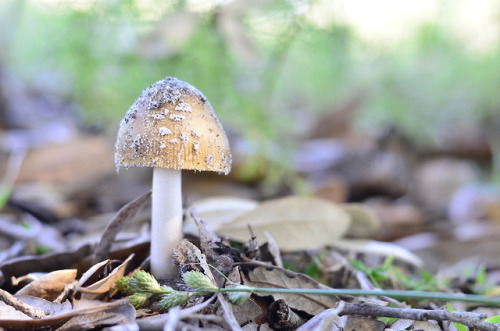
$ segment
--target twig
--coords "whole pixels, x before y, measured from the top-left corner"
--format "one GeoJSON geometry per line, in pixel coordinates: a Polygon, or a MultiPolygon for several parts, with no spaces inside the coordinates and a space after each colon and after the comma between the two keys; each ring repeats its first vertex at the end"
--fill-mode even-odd
{"type": "Polygon", "coordinates": [[[0,299],[6,304],[34,319],[40,319],[46,316],[44,312],[34,308],[31,306],[26,304],[15,297],[6,291],[0,289],[0,299]]]}
{"type": "Polygon", "coordinates": [[[122,229],[126,222],[134,217],[150,199],[151,195],[150,190],[127,204],[120,209],[112,220],[107,226],[95,251],[93,265],[106,259],[109,253],[112,244],[118,232],[122,229]]]}
{"type": "Polygon", "coordinates": [[[426,309],[396,308],[390,307],[346,302],[338,313],[340,316],[345,315],[353,315],[397,318],[424,321],[430,320],[441,321],[450,321],[459,323],[471,328],[487,331],[497,331],[500,329],[497,326],[491,323],[483,321],[487,316],[485,314],[481,314],[466,312],[459,312],[444,310],[424,310],[426,309]]]}

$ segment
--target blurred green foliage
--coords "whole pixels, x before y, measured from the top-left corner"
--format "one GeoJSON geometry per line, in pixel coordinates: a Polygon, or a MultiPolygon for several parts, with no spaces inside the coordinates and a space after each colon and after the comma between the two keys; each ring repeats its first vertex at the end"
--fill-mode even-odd
{"type": "MultiPolygon", "coordinates": [[[[171,51],[159,57],[149,54],[144,40],[150,39],[150,44],[168,44],[168,40],[162,38],[161,23],[189,10],[184,1],[150,1],[150,7],[141,7],[139,0],[91,1],[74,4],[62,1],[56,5],[36,1],[20,0],[13,34],[3,62],[27,82],[41,81],[54,92],[75,102],[86,121],[103,125],[113,133],[121,118],[143,88],[168,75],[178,77],[198,87],[208,97],[226,128],[243,136],[248,142],[247,149],[256,154],[255,162],[266,159],[271,161],[270,176],[276,180],[289,171],[290,157],[294,141],[317,116],[356,91],[366,91],[368,96],[358,117],[359,128],[370,131],[392,124],[422,142],[431,141],[444,130],[454,127],[457,122],[478,123],[499,111],[500,47],[485,53],[470,53],[437,22],[424,24],[404,43],[391,47],[375,47],[360,40],[349,26],[333,23],[326,27],[318,27],[287,0],[272,1],[260,6],[249,5],[236,19],[244,30],[257,58],[252,64],[244,63],[234,51],[234,47],[244,48],[247,38],[239,43],[227,37],[218,23],[231,12],[224,5],[199,13],[192,30],[182,42],[171,44],[171,51]]],[[[258,168],[253,163],[246,171],[258,168]]]]}

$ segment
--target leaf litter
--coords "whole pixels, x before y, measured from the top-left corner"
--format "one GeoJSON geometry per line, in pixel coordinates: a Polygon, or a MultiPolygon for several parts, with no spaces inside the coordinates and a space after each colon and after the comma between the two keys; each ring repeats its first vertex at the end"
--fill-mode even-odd
{"type": "MultiPolygon", "coordinates": [[[[177,328],[185,327],[223,329],[249,329],[256,328],[313,330],[321,327],[358,330],[371,329],[391,330],[406,321],[405,329],[428,328],[441,328],[438,322],[418,321],[424,317],[417,316],[418,301],[406,300],[397,302],[400,308],[390,308],[398,311],[392,313],[388,305],[394,303],[381,298],[374,300],[367,296],[355,297],[348,295],[324,295],[284,293],[236,292],[223,293],[203,292],[182,303],[180,308],[174,307],[163,313],[159,312],[153,296],[144,301],[144,306],[134,307],[117,288],[116,281],[125,276],[133,276],[135,271],[148,268],[146,255],[137,251],[141,258],[135,257],[134,246],[128,251],[113,244],[119,233],[148,201],[150,194],[144,194],[118,212],[102,235],[99,242],[67,252],[36,257],[23,257],[5,261],[0,267],[5,278],[4,288],[16,288],[15,278],[27,283],[12,296],[46,315],[35,319],[3,303],[1,310],[0,327],[16,330],[46,328],[61,330],[99,328],[111,325],[120,325],[143,329],[168,327],[177,328]],[[393,316],[393,322],[382,322],[369,316],[393,316]],[[108,259],[92,264],[91,256],[103,256],[108,259]],[[23,280],[23,276],[41,271],[41,276],[23,280]],[[232,304],[241,297],[240,305],[232,304]],[[43,262],[57,260],[56,264],[43,262]]],[[[378,277],[377,285],[396,284],[401,274],[414,274],[420,266],[419,258],[403,248],[389,243],[380,243],[381,249],[374,248],[374,241],[344,238],[355,220],[364,217],[359,223],[367,225],[366,216],[371,212],[359,211],[354,217],[342,206],[308,198],[290,197],[259,203],[237,205],[228,198],[229,213],[224,210],[224,198],[218,198],[219,207],[208,209],[213,219],[217,213],[225,214],[225,222],[214,224],[215,229],[203,221],[203,214],[189,208],[190,217],[196,227],[198,235],[191,241],[183,240],[175,251],[174,260],[182,276],[193,272],[205,275],[214,288],[237,290],[240,286],[260,289],[329,290],[334,283],[336,287],[374,288],[370,277],[378,277]],[[338,231],[324,239],[318,238],[317,245],[299,243],[283,244],[286,240],[299,241],[301,237],[293,237],[297,232],[289,228],[298,222],[322,228],[325,222],[333,222],[338,231]],[[377,274],[367,267],[360,273],[365,276],[353,281],[355,273],[360,274],[348,264],[346,258],[356,258],[364,264],[380,265],[381,259],[393,257],[395,262],[377,274]],[[307,270],[293,263],[293,255],[305,251],[305,256],[316,269],[307,270]],[[233,243],[246,241],[260,253],[247,255],[233,243]],[[310,219],[325,209],[339,216],[334,220],[310,219]],[[243,211],[235,212],[235,206],[241,206],[243,211]],[[250,229],[244,229],[245,222],[252,225],[250,229]],[[311,201],[316,213],[311,214],[311,201]],[[303,270],[294,273],[289,268],[303,270]],[[228,231],[225,226],[239,231],[228,231]],[[268,241],[259,246],[259,240],[268,241]],[[338,254],[344,258],[332,258],[338,254]]],[[[431,304],[424,313],[439,321],[457,321],[481,330],[492,330],[497,327],[483,320],[487,315],[456,312],[456,316],[431,304]]],[[[165,279],[160,281],[176,291],[194,291],[177,279],[165,279]]],[[[317,232],[303,232],[302,237],[317,232]]]]}

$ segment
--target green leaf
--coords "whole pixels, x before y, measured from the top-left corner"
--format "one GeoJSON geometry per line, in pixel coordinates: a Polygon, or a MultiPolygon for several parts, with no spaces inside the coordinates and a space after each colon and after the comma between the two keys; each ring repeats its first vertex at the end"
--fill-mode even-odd
{"type": "MultiPolygon", "coordinates": [[[[462,324],[456,322],[452,322],[453,326],[458,330],[456,331],[468,331],[468,328],[462,324]]],[[[450,303],[447,303],[447,309],[450,311],[455,311],[455,310],[450,303]]]]}
{"type": "Polygon", "coordinates": [[[456,331],[468,331],[468,328],[462,324],[460,324],[456,322],[452,322],[453,326],[458,330],[456,331]]]}
{"type": "Polygon", "coordinates": [[[0,210],[4,207],[8,200],[12,192],[12,187],[10,186],[6,186],[8,187],[1,187],[0,190],[0,210]]]}
{"type": "Polygon", "coordinates": [[[353,268],[366,274],[372,273],[371,272],[370,268],[366,267],[363,263],[357,260],[352,259],[348,261],[351,263],[351,264],[353,268]]]}
{"type": "Polygon", "coordinates": [[[486,268],[483,266],[481,266],[478,270],[476,276],[475,283],[478,285],[485,285],[486,281],[486,268]]]}
{"type": "Polygon", "coordinates": [[[497,324],[495,323],[500,323],[500,316],[495,316],[485,319],[486,322],[492,323],[497,324]]]}

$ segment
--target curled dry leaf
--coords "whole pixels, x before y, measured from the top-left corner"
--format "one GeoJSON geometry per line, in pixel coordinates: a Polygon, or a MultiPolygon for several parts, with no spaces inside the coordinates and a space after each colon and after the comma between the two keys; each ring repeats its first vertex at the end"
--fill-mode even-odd
{"type": "MultiPolygon", "coordinates": [[[[253,287],[272,288],[295,288],[328,289],[328,287],[303,274],[301,274],[275,267],[258,267],[248,273],[248,277],[244,277],[244,285],[253,287]]],[[[334,307],[338,301],[338,297],[330,296],[304,295],[280,294],[272,294],[275,300],[283,299],[290,308],[303,311],[311,315],[315,315],[326,309],[334,307]]]]}
{"type": "Polygon", "coordinates": [[[257,238],[265,238],[264,231],[268,231],[276,241],[281,249],[290,251],[308,249],[312,247],[319,247],[327,245],[344,236],[350,226],[350,217],[343,209],[333,203],[318,198],[308,197],[297,197],[293,196],[264,202],[257,207],[226,223],[215,232],[237,241],[246,242],[251,236],[248,229],[249,225],[257,238]]]}
{"type": "MultiPolygon", "coordinates": [[[[78,288],[82,293],[82,299],[92,300],[101,298],[105,296],[109,291],[115,287],[115,283],[118,278],[123,277],[128,266],[134,255],[130,255],[126,260],[113,270],[110,274],[103,278],[87,286],[78,288]]],[[[98,264],[99,266],[102,262],[98,264]]]]}
{"type": "Polygon", "coordinates": [[[30,283],[18,291],[15,295],[27,295],[44,299],[51,301],[55,300],[62,291],[64,290],[65,286],[75,281],[77,273],[77,269],[67,269],[63,270],[59,270],[46,274],[30,283]]]}

